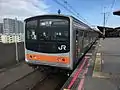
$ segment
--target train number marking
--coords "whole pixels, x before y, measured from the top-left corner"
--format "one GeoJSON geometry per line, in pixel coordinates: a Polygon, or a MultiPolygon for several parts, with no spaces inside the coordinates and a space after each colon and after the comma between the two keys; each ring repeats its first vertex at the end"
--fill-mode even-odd
{"type": "Polygon", "coordinates": [[[66,45],[61,45],[62,46],[57,48],[60,50],[66,50],[66,45]]]}

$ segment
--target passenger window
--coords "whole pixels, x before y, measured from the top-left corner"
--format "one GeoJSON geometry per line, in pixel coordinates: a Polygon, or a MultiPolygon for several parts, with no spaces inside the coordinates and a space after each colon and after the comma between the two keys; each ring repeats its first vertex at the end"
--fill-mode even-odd
{"type": "Polygon", "coordinates": [[[78,30],[76,30],[76,43],[78,40],[79,33],[78,30]]]}

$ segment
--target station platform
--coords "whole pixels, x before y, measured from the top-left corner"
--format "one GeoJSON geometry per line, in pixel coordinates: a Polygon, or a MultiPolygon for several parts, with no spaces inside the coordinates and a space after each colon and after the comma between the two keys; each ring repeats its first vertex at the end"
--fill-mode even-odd
{"type": "MultiPolygon", "coordinates": [[[[76,69],[70,77],[63,86],[61,90],[120,90],[120,50],[119,45],[120,47],[120,38],[105,38],[104,40],[102,39],[98,40],[96,45],[94,49],[92,49],[87,53],[85,57],[87,57],[88,63],[87,65],[86,63],[86,68],[83,68],[79,74],[76,80],[72,78],[76,77],[75,74],[78,70],[82,64],[80,63],[76,69]],[[71,85],[71,88],[70,86],[71,82],[72,84],[73,82],[75,83],[71,85]],[[85,70],[85,75],[84,73],[85,70]]],[[[85,59],[84,57],[84,59],[83,62],[85,59]]]]}
{"type": "Polygon", "coordinates": [[[88,71],[88,65],[90,68],[90,64],[93,65],[93,61],[91,60],[94,60],[97,47],[96,49],[96,47],[98,43],[97,42],[95,46],[94,44],[92,48],[91,46],[91,49],[89,51],[81,61],[77,67],[70,76],[61,89],[62,90],[83,90],[84,87],[83,86],[85,81],[85,77],[88,72],[89,72],[90,76],[92,73],[89,69],[88,71]]]}
{"type": "MultiPolygon", "coordinates": [[[[95,85],[99,87],[96,87],[99,89],[95,89],[95,86],[93,85],[91,85],[91,87],[94,86],[94,88],[90,89],[90,87],[86,87],[89,88],[85,90],[94,90],[92,89],[99,90],[120,90],[120,47],[119,49],[120,43],[120,38],[105,38],[107,39],[102,40],[104,39],[100,39],[99,46],[97,53],[98,55],[99,53],[99,58],[96,54],[96,58],[93,72],[92,77],[94,81],[94,77],[95,78],[99,79],[98,83],[97,81],[95,85]],[[100,81],[102,80],[103,82],[100,81]]],[[[87,82],[84,84],[87,85],[89,84],[86,84],[87,82]]]]}

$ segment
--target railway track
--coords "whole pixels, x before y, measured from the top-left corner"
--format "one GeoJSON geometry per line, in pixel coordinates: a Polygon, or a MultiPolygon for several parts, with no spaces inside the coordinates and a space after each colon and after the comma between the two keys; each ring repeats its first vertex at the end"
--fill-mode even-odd
{"type": "Polygon", "coordinates": [[[18,66],[23,63],[25,62],[20,62],[22,63],[18,63],[12,66],[11,66],[4,68],[0,69],[0,73],[4,72],[12,68],[14,68],[18,66]]]}
{"type": "Polygon", "coordinates": [[[41,81],[36,84],[31,90],[60,90],[63,85],[68,78],[68,76],[63,73],[50,73],[52,74],[48,75],[48,77],[44,78],[45,79],[41,81]]]}
{"type": "MultiPolygon", "coordinates": [[[[30,72],[25,75],[20,77],[12,82],[7,82],[0,90],[59,90],[62,86],[67,78],[67,76],[63,73],[53,73],[51,69],[47,69],[45,70],[41,68],[42,69],[38,68],[34,70],[31,70],[30,72]]],[[[2,73],[4,73],[3,71],[2,73]]],[[[13,78],[12,76],[11,78],[13,78]]]]}
{"type": "Polygon", "coordinates": [[[34,70],[31,72],[30,72],[24,76],[18,79],[11,83],[9,83],[0,90],[31,90],[37,83],[41,81],[41,82],[45,80],[44,79],[48,77],[48,75],[49,75],[51,74],[43,71],[38,70],[40,69],[36,69],[34,70]]]}

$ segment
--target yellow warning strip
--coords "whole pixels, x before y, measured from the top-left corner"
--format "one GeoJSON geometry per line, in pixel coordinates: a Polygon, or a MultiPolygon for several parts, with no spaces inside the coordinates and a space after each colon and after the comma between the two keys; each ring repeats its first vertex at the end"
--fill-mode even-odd
{"type": "Polygon", "coordinates": [[[102,60],[101,59],[101,53],[96,53],[95,63],[94,66],[93,73],[92,77],[97,77],[98,75],[101,71],[102,60]]]}
{"type": "Polygon", "coordinates": [[[97,53],[96,56],[94,68],[92,77],[105,78],[110,78],[110,77],[109,73],[104,73],[100,70],[102,70],[102,67],[100,66],[102,66],[101,53],[97,53]]]}
{"type": "Polygon", "coordinates": [[[94,72],[101,72],[101,68],[102,62],[101,57],[101,53],[96,53],[96,56],[94,68],[94,72]]]}

